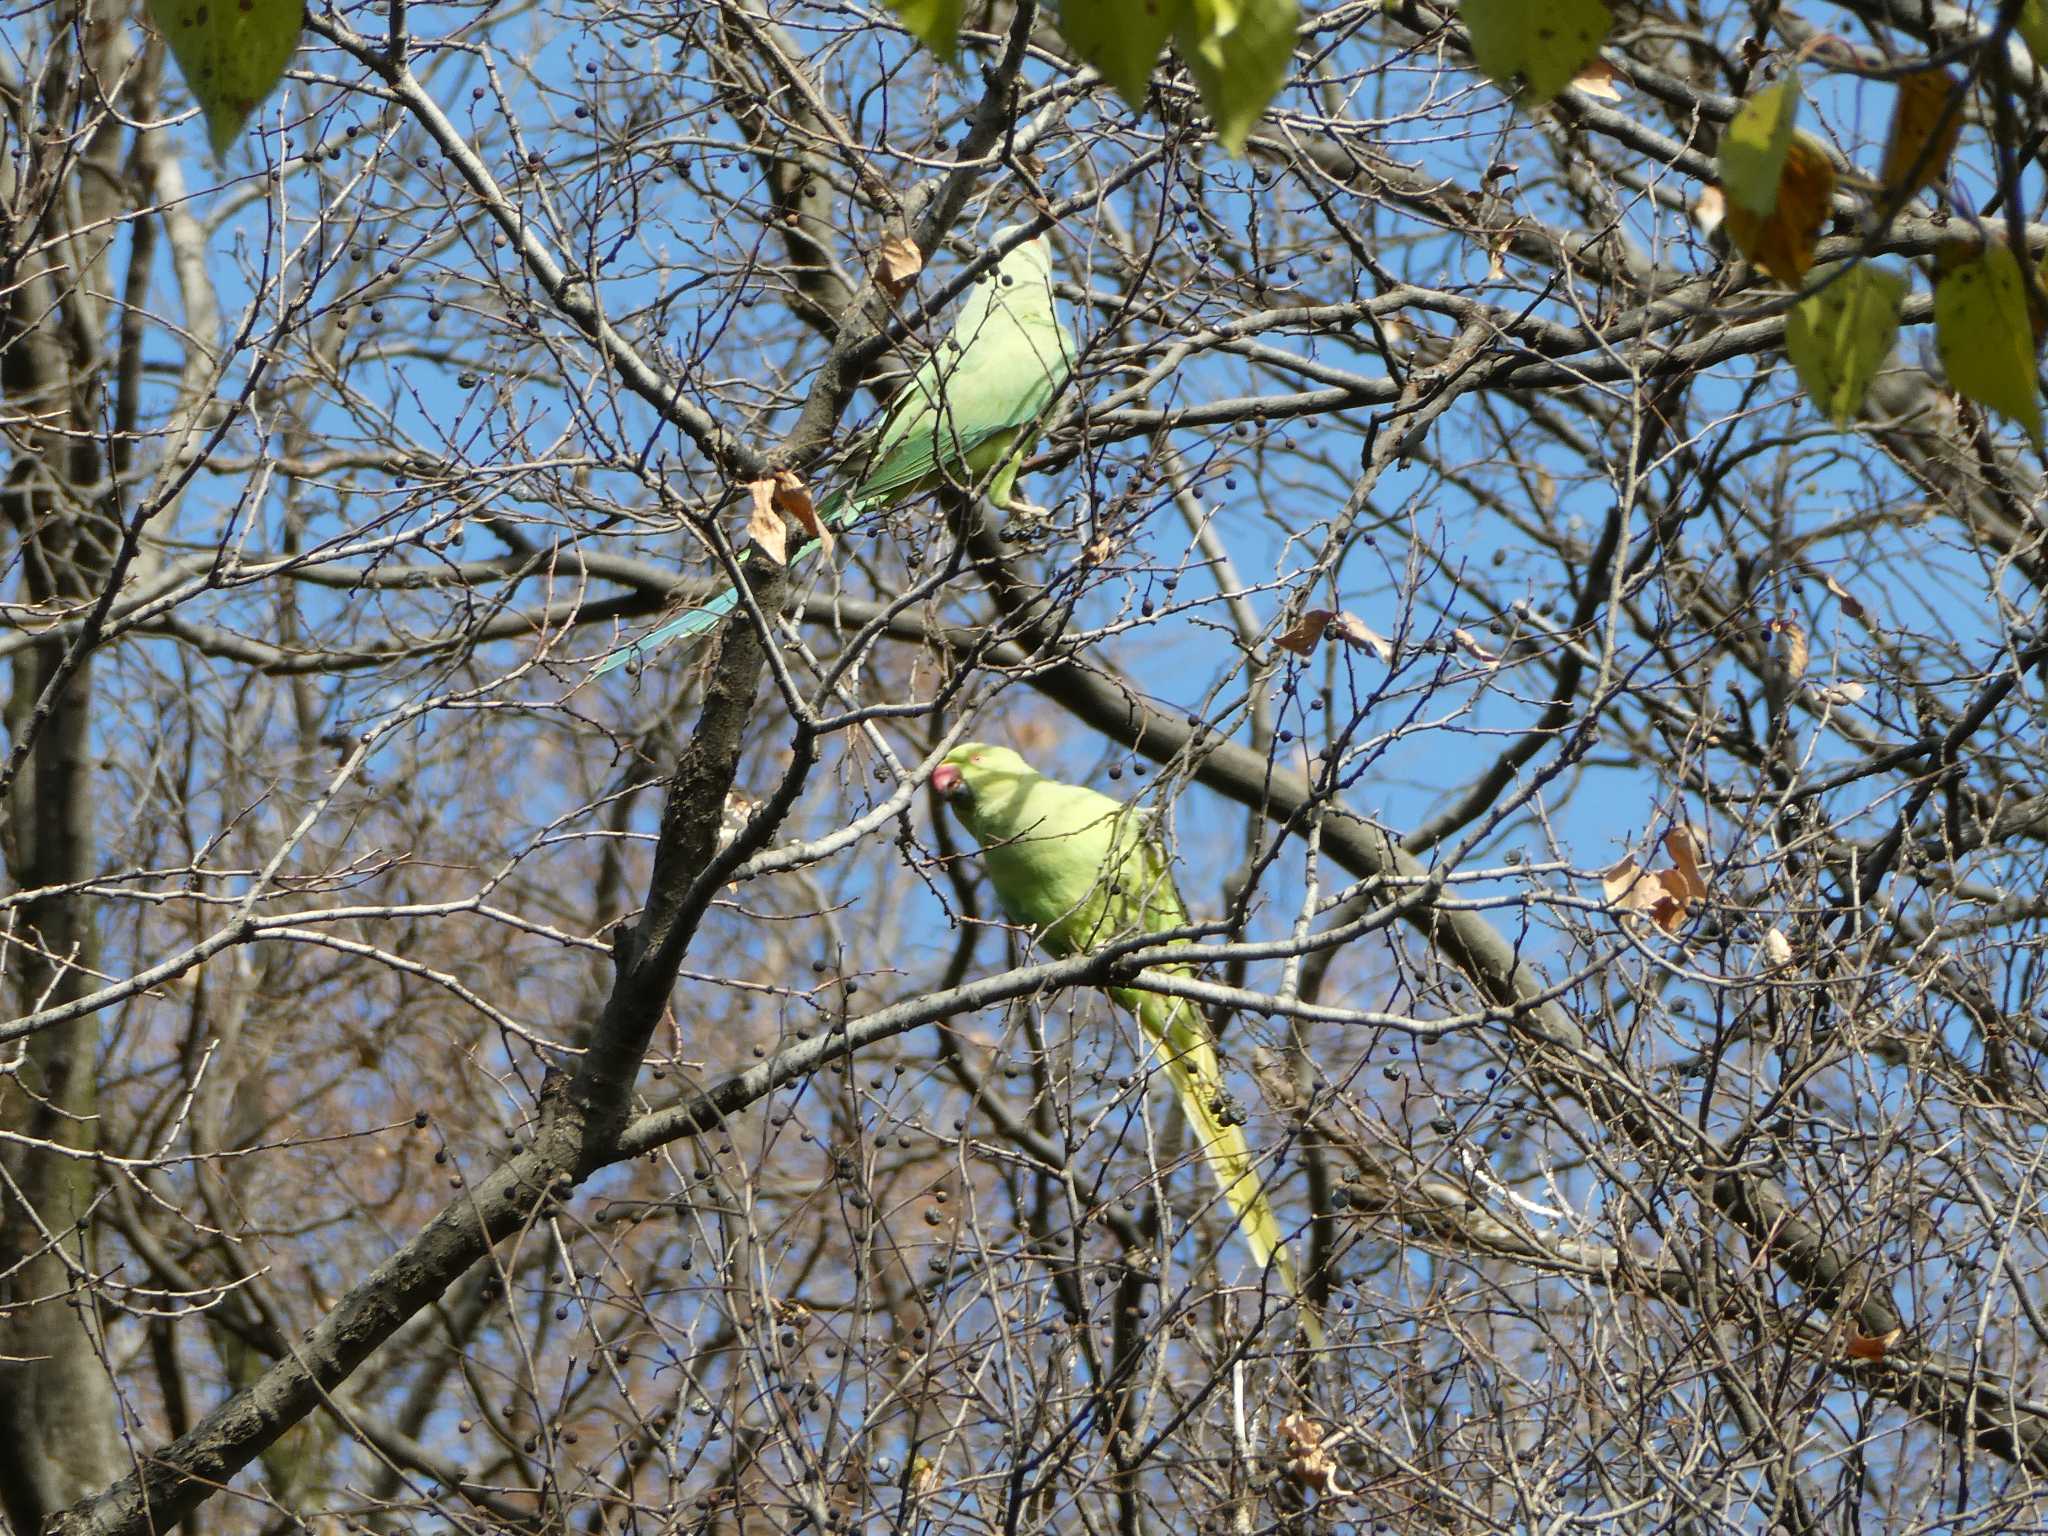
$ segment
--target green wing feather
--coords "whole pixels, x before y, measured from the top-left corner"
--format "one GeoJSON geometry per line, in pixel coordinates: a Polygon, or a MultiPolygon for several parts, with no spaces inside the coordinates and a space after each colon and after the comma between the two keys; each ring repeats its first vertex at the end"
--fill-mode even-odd
{"type": "MultiPolygon", "coordinates": [[[[1119,937],[1184,929],[1189,919],[1163,851],[1150,835],[1144,812],[1091,789],[1043,778],[1012,751],[976,743],[961,746],[944,760],[958,769],[965,790],[948,797],[958,817],[980,844],[992,885],[1008,916],[1034,932],[1048,951],[1059,955],[1082,953],[1119,937]]],[[[1110,996],[1135,1016],[1167,1070],[1180,1104],[1256,1263],[1273,1267],[1298,1301],[1301,1289],[1248,1141],[1229,1109],[1224,1076],[1206,1025],[1191,1002],[1137,989],[1113,988],[1110,996]]],[[[1303,1300],[1299,1308],[1304,1331],[1317,1348],[1324,1342],[1319,1321],[1303,1300]]],[[[1191,977],[1188,966],[1162,968],[1191,977]]]]}

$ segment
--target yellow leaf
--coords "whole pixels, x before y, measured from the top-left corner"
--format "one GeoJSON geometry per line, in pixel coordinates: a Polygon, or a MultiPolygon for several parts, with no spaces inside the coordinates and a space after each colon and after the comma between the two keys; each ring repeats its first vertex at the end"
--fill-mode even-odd
{"type": "Polygon", "coordinates": [[[1143,107],[1151,73],[1168,38],[1187,12],[1189,0],[1063,0],[1059,7],[1059,31],[1082,60],[1097,70],[1130,107],[1143,107]]]}
{"type": "Polygon", "coordinates": [[[1248,133],[1285,82],[1300,26],[1299,0],[1188,0],[1174,30],[1178,51],[1196,82],[1220,143],[1230,155],[1241,156],[1248,133]]]}
{"type": "Polygon", "coordinates": [[[889,9],[897,15],[906,29],[929,49],[947,62],[954,60],[957,49],[957,36],[962,22],[963,0],[887,0],[889,9]]]}
{"type": "Polygon", "coordinates": [[[2048,68],[2048,0],[2023,0],[2015,27],[2035,60],[2037,68],[2048,68]]]}
{"type": "Polygon", "coordinates": [[[1938,259],[1938,268],[1945,268],[1936,284],[1933,301],[1937,349],[1953,389],[2016,422],[2039,445],[2042,428],[2026,280],[2011,249],[1995,243],[1970,256],[1938,259]]]}
{"type": "Polygon", "coordinates": [[[1819,142],[1804,134],[1794,134],[1784,157],[1772,209],[1759,215],[1729,194],[1725,212],[1725,228],[1736,247],[1788,288],[1798,288],[1810,268],[1820,233],[1831,211],[1835,179],[1833,166],[1819,142]]]}
{"type": "Polygon", "coordinates": [[[1963,118],[1960,81],[1948,70],[1930,70],[1908,75],[1900,81],[1883,160],[1881,179],[1888,194],[1898,202],[1946,178],[1948,163],[1959,139],[1963,118]]]}
{"type": "Polygon", "coordinates": [[[1823,414],[1838,425],[1847,425],[1856,415],[1876,373],[1890,355],[1899,327],[1900,307],[1909,285],[1905,277],[1861,261],[1848,269],[1832,268],[1817,292],[1799,303],[1787,317],[1785,348],[1804,388],[1823,414]]]}
{"type": "Polygon", "coordinates": [[[250,116],[277,87],[296,47],[304,22],[303,0],[150,0],[151,17],[167,41],[189,89],[206,117],[211,145],[216,158],[223,156],[250,116]]]}
{"type": "Polygon", "coordinates": [[[1474,57],[1480,71],[1501,86],[1509,88],[1518,75],[1526,82],[1525,101],[1532,106],[1547,102],[1568,86],[1594,60],[1612,25],[1612,14],[1601,0],[1463,0],[1459,14],[1469,33],[1474,57]]]}
{"type": "Polygon", "coordinates": [[[1794,130],[1800,102],[1800,89],[1796,76],[1789,76],[1745,101],[1724,132],[1718,155],[1720,181],[1727,194],[1731,213],[1738,208],[1758,217],[1770,215],[1776,207],[1787,159],[1795,140],[1794,130]]]}

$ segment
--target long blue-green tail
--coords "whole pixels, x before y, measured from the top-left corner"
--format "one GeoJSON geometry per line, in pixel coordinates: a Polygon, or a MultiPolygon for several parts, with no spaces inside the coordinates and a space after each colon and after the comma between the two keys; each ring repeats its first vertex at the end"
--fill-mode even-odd
{"type": "MultiPolygon", "coordinates": [[[[707,632],[731,612],[738,602],[737,588],[728,587],[700,606],[675,617],[640,638],[606,656],[589,674],[593,680],[621,667],[641,664],[674,642],[707,632]]],[[[847,502],[843,496],[829,497],[818,515],[833,528],[852,520],[862,509],[863,504],[847,502]]],[[[791,569],[808,560],[822,546],[814,538],[801,545],[788,559],[791,569]]],[[[743,562],[753,557],[751,549],[740,556],[743,562]]]]}

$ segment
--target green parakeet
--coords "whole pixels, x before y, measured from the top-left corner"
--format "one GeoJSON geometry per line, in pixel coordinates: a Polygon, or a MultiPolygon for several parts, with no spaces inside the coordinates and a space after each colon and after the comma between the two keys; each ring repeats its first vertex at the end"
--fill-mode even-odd
{"type": "MultiPolygon", "coordinates": [[[[1149,832],[1148,813],[1091,789],[1044,778],[1013,750],[971,742],[949,752],[932,774],[931,785],[979,844],[990,881],[1009,918],[1031,931],[1051,954],[1062,956],[1085,952],[1124,937],[1182,929],[1190,922],[1161,846],[1149,832]]],[[[1198,1010],[1188,1001],[1130,988],[1111,988],[1111,998],[1134,1015],[1169,1073],[1176,1095],[1258,1265],[1274,1265],[1291,1292],[1298,1294],[1296,1278],[1238,1117],[1229,1102],[1214,1043],[1198,1010]]],[[[1302,1326],[1319,1345],[1320,1327],[1304,1305],[1302,1326]]],[[[1161,968],[1191,976],[1187,966],[1161,968]]]]}
{"type": "MultiPolygon", "coordinates": [[[[1072,371],[1074,342],[1057,318],[1052,286],[1050,245],[1042,235],[1018,246],[967,292],[950,334],[895,395],[883,420],[853,461],[866,467],[853,489],[832,495],[819,508],[820,519],[837,528],[873,507],[886,506],[945,484],[978,487],[993,473],[986,495],[997,507],[1009,507],[1017,474],[1035,440],[1042,416],[1072,371]]],[[[672,641],[707,630],[735,606],[738,592],[728,589],[709,602],[656,628],[645,637],[604,658],[593,677],[646,657],[672,641]]],[[[792,563],[807,557],[819,546],[813,539],[791,556],[792,563]]],[[[997,232],[999,243],[1015,227],[997,232]]]]}

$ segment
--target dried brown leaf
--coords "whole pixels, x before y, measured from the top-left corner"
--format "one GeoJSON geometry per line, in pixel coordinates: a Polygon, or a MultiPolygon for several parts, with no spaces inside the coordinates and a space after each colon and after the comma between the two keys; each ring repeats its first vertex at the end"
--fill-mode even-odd
{"type": "Polygon", "coordinates": [[[1328,634],[1351,645],[1371,649],[1382,663],[1391,665],[1394,659],[1394,650],[1392,645],[1351,612],[1344,611],[1335,615],[1329,622],[1328,634]]]}
{"type": "Polygon", "coordinates": [[[1717,184],[1710,184],[1704,188],[1692,206],[1691,213],[1693,220],[1703,234],[1711,235],[1723,225],[1726,217],[1727,201],[1725,193],[1717,184]]]}
{"type": "Polygon", "coordinates": [[[1603,59],[1596,57],[1572,78],[1571,86],[1590,95],[1610,100],[1620,100],[1618,84],[1627,83],[1624,77],[1603,59]]]}
{"type": "Polygon", "coordinates": [[[1499,653],[1489,650],[1468,629],[1458,628],[1453,630],[1453,639],[1459,646],[1475,659],[1490,667],[1498,665],[1501,659],[1499,653]]]}
{"type": "Polygon", "coordinates": [[[1849,1358],[1864,1360],[1882,1359],[1903,1340],[1905,1330],[1902,1326],[1896,1326],[1881,1335],[1865,1335],[1852,1326],[1845,1339],[1844,1352],[1849,1358]]]}
{"type": "Polygon", "coordinates": [[[1306,1415],[1294,1411],[1280,1421],[1276,1429],[1285,1444],[1283,1455],[1286,1472],[1293,1480],[1325,1497],[1342,1496],[1349,1492],[1339,1481],[1340,1466],[1326,1444],[1323,1429],[1306,1415]]]}
{"type": "Polygon", "coordinates": [[[1824,577],[1826,590],[1838,600],[1843,612],[1851,618],[1861,620],[1865,615],[1865,609],[1861,602],[1848,591],[1833,575],[1829,574],[1824,577]]]}
{"type": "Polygon", "coordinates": [[[1795,621],[1787,619],[1773,619],[1768,626],[1769,631],[1779,644],[1783,661],[1791,679],[1796,681],[1804,675],[1810,659],[1809,643],[1803,627],[1795,621]]]}
{"type": "Polygon", "coordinates": [[[1631,910],[1633,892],[1641,877],[1641,868],[1632,856],[1627,856],[1604,872],[1601,877],[1604,895],[1609,905],[1621,910],[1631,910]]]}
{"type": "Polygon", "coordinates": [[[1646,871],[1633,857],[1627,857],[1602,874],[1603,891],[1611,911],[1649,917],[1663,932],[1674,933],[1683,924],[1692,906],[1705,897],[1707,890],[1700,866],[1696,841],[1689,827],[1675,826],[1663,841],[1666,851],[1675,859],[1673,868],[1646,871]]]}
{"type": "Polygon", "coordinates": [[[820,518],[809,491],[800,477],[793,470],[783,469],[776,472],[774,478],[774,499],[778,509],[795,520],[828,554],[834,546],[835,537],[830,527],[820,518]]]}
{"type": "Polygon", "coordinates": [[[1769,969],[1780,969],[1791,964],[1794,955],[1790,941],[1778,927],[1772,925],[1765,933],[1762,944],[1762,956],[1769,969]]]}
{"type": "Polygon", "coordinates": [[[875,268],[876,280],[891,299],[899,299],[915,282],[924,267],[923,255],[915,243],[906,236],[896,235],[884,240],[878,250],[875,268]]]}
{"type": "Polygon", "coordinates": [[[1331,622],[1337,616],[1332,610],[1312,609],[1305,612],[1297,622],[1275,640],[1277,646],[1294,654],[1304,656],[1311,654],[1331,622]]]}
{"type": "Polygon", "coordinates": [[[1698,836],[1687,823],[1674,824],[1663,840],[1665,851],[1673,860],[1673,873],[1677,878],[1676,891],[1689,903],[1705,899],[1708,889],[1701,870],[1701,850],[1698,836]]]}
{"type": "Polygon", "coordinates": [[[1391,665],[1395,654],[1392,645],[1355,614],[1322,609],[1307,610],[1285,633],[1275,639],[1275,645],[1296,655],[1310,655],[1319,642],[1326,638],[1334,639],[1356,647],[1370,649],[1383,663],[1391,665]]]}
{"type": "Polygon", "coordinates": [[[751,506],[747,527],[747,535],[765,557],[779,565],[787,562],[787,526],[776,504],[776,481],[770,478],[748,482],[745,488],[750,498],[751,506]]]}

